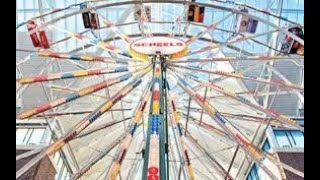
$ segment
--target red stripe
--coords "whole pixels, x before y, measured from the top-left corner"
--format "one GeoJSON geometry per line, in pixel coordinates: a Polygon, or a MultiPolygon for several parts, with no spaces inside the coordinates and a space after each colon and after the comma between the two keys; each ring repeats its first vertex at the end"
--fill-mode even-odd
{"type": "Polygon", "coordinates": [[[53,53],[48,55],[51,57],[56,58],[60,58],[61,56],[61,55],[57,53],[53,53]]]}
{"type": "Polygon", "coordinates": [[[202,102],[204,102],[204,98],[202,97],[198,94],[196,94],[196,97],[202,102]]]}
{"type": "Polygon", "coordinates": [[[42,112],[51,108],[51,107],[50,103],[46,103],[46,104],[41,105],[37,107],[36,108],[37,113],[38,112],[42,112]]]}
{"type": "Polygon", "coordinates": [[[102,82],[102,83],[97,84],[93,86],[94,90],[98,90],[103,88],[107,86],[107,83],[106,82],[102,82]]]}
{"type": "Polygon", "coordinates": [[[247,146],[248,146],[251,144],[247,141],[242,137],[238,134],[236,134],[236,136],[241,142],[247,146]]]}
{"type": "Polygon", "coordinates": [[[171,101],[173,109],[173,111],[176,111],[176,107],[175,106],[174,101],[171,101]]]}
{"type": "Polygon", "coordinates": [[[104,61],[104,58],[102,57],[93,57],[93,60],[96,61],[104,61]]]}
{"type": "Polygon", "coordinates": [[[101,74],[101,70],[89,70],[88,73],[88,75],[94,75],[101,74]]]}
{"type": "Polygon", "coordinates": [[[148,173],[151,174],[158,174],[159,170],[157,167],[151,167],[149,168],[148,169],[148,173]]]}
{"type": "Polygon", "coordinates": [[[160,95],[159,91],[154,91],[153,98],[153,100],[159,100],[160,96],[160,95]]]}
{"type": "Polygon", "coordinates": [[[159,176],[155,175],[149,175],[148,178],[148,180],[159,180],[159,176]]]}
{"type": "Polygon", "coordinates": [[[33,81],[35,82],[44,81],[48,80],[48,76],[47,75],[43,75],[41,76],[35,77],[33,81]]]}

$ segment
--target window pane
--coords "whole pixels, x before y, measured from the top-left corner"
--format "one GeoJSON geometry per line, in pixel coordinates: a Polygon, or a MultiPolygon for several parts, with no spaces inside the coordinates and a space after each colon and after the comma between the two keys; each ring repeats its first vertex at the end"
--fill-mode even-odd
{"type": "Polygon", "coordinates": [[[264,144],[262,149],[264,150],[262,151],[269,152],[271,148],[270,145],[269,141],[267,139],[266,142],[264,144]]]}
{"type": "Polygon", "coordinates": [[[294,147],[303,148],[304,146],[304,135],[301,131],[293,130],[276,130],[274,131],[276,138],[276,139],[280,147],[294,147]]]}
{"type": "Polygon", "coordinates": [[[257,166],[255,165],[253,165],[251,170],[250,171],[249,176],[248,174],[247,180],[260,180],[259,175],[258,177],[258,173],[257,166]]]}
{"type": "Polygon", "coordinates": [[[28,143],[26,144],[32,144],[36,145],[40,144],[41,139],[44,133],[45,129],[34,129],[34,130],[28,143]]]}
{"type": "Polygon", "coordinates": [[[286,131],[275,130],[277,131],[274,131],[277,141],[280,147],[291,147],[289,140],[285,132],[286,131]]]}
{"type": "Polygon", "coordinates": [[[33,129],[28,129],[27,133],[26,134],[26,135],[23,140],[23,144],[27,144],[29,140],[30,139],[33,132],[33,129]]]}
{"type": "Polygon", "coordinates": [[[286,134],[288,138],[289,142],[291,146],[291,147],[295,147],[296,145],[296,143],[291,133],[291,131],[286,131],[286,134]]]}
{"type": "Polygon", "coordinates": [[[57,179],[60,180],[61,178],[62,173],[63,169],[62,170],[63,165],[63,161],[61,157],[60,159],[57,166],[57,172],[59,172],[55,175],[57,175],[57,179]]]}
{"type": "Polygon", "coordinates": [[[16,144],[23,144],[23,141],[28,131],[28,129],[18,129],[16,132],[16,144]]]}
{"type": "Polygon", "coordinates": [[[66,178],[67,172],[66,166],[65,168],[64,166],[62,175],[60,179],[63,180],[67,179],[66,178]]]}
{"type": "Polygon", "coordinates": [[[300,131],[291,131],[291,133],[295,141],[296,145],[296,147],[303,148],[304,146],[304,134],[300,131]]]}
{"type": "Polygon", "coordinates": [[[53,156],[54,162],[55,164],[59,164],[58,163],[61,158],[60,159],[60,154],[58,151],[56,154],[55,152],[54,158],[53,156]]]}

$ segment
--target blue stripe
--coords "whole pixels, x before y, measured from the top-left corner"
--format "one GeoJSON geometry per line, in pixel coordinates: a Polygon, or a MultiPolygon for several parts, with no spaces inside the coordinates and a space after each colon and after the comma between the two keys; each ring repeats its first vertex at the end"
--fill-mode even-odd
{"type": "Polygon", "coordinates": [[[64,74],[60,77],[63,78],[61,79],[68,78],[74,77],[74,74],[70,72],[68,72],[64,74]]]}
{"type": "Polygon", "coordinates": [[[128,71],[128,68],[126,67],[117,67],[113,70],[115,70],[115,72],[119,72],[128,71]]]}
{"type": "Polygon", "coordinates": [[[71,94],[66,97],[66,101],[69,102],[80,97],[81,96],[77,93],[73,93],[71,94]]]}
{"type": "Polygon", "coordinates": [[[180,136],[184,135],[183,134],[182,124],[180,123],[177,124],[180,136]]]}
{"type": "Polygon", "coordinates": [[[186,86],[188,86],[187,82],[184,80],[180,78],[179,79],[182,83],[183,84],[186,86]]]}
{"type": "Polygon", "coordinates": [[[68,59],[76,60],[80,60],[80,56],[76,55],[70,55],[72,56],[68,59]]]}
{"type": "Polygon", "coordinates": [[[132,76],[132,73],[128,73],[130,74],[126,74],[119,77],[120,81],[126,80],[132,76]]]}
{"type": "Polygon", "coordinates": [[[247,99],[240,96],[237,96],[240,101],[241,102],[247,104],[251,104],[251,102],[247,99]]]}
{"type": "Polygon", "coordinates": [[[142,81],[140,78],[138,81],[133,84],[133,88],[137,87],[142,81]]]}
{"type": "Polygon", "coordinates": [[[131,136],[132,134],[132,137],[137,127],[137,123],[135,123],[132,128],[130,132],[131,136]]]}
{"type": "Polygon", "coordinates": [[[124,61],[116,61],[116,63],[123,64],[130,64],[128,62],[124,61]]]}
{"type": "Polygon", "coordinates": [[[124,53],[119,53],[119,54],[124,56],[127,57],[132,58],[132,56],[128,54],[124,53]]]}
{"type": "Polygon", "coordinates": [[[227,123],[227,119],[219,113],[216,113],[216,118],[217,116],[218,120],[225,124],[227,123]]]}
{"type": "Polygon", "coordinates": [[[88,119],[90,122],[91,123],[95,121],[102,113],[100,111],[96,111],[92,113],[88,119]]]}

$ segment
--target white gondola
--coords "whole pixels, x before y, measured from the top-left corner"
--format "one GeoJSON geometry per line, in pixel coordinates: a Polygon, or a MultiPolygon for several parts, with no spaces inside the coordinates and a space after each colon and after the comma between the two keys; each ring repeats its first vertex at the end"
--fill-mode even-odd
{"type": "MultiPolygon", "coordinates": [[[[281,52],[291,54],[295,54],[304,55],[304,46],[300,44],[300,43],[289,36],[287,35],[285,35],[283,42],[281,46],[281,52]]],[[[294,28],[290,28],[287,30],[296,35],[302,39],[304,39],[304,34],[302,29],[298,27],[292,27],[294,28]]]]}
{"type": "MultiPolygon", "coordinates": [[[[240,14],[237,14],[236,21],[236,29],[238,33],[247,33],[254,34],[256,32],[258,24],[258,21],[248,16],[240,14]]],[[[240,11],[246,13],[248,13],[248,9],[244,8],[240,8],[240,11]]]]}

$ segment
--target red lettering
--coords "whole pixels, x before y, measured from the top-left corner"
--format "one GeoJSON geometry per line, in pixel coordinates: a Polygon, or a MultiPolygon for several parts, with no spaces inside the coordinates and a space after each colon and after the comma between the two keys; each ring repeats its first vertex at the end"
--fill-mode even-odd
{"type": "Polygon", "coordinates": [[[145,47],[169,47],[184,46],[184,44],[180,42],[175,43],[171,42],[151,42],[149,43],[136,43],[132,46],[138,47],[142,47],[140,46],[145,47]]]}
{"type": "Polygon", "coordinates": [[[183,46],[183,43],[178,42],[176,45],[179,46],[183,46]]]}

